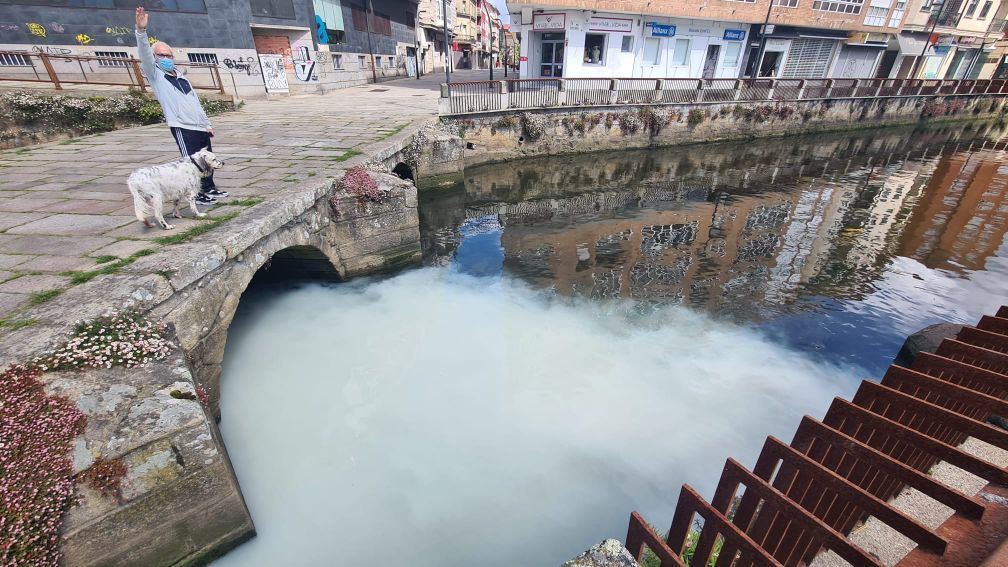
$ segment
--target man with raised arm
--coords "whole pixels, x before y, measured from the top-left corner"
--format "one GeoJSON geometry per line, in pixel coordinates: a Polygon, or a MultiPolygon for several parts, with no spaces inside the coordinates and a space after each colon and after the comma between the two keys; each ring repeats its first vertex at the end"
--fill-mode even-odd
{"type": "MultiPolygon", "coordinates": [[[[211,142],[214,131],[195,91],[180,69],[175,66],[171,46],[159,41],[150,46],[146,32],[149,16],[141,6],[136,11],[136,25],[135,32],[141,67],[161,107],[167,124],[184,159],[204,148],[212,151],[211,142]]],[[[205,204],[214,204],[217,197],[227,197],[227,193],[216,189],[211,169],[210,175],[202,178],[202,188],[195,201],[205,204]]]]}

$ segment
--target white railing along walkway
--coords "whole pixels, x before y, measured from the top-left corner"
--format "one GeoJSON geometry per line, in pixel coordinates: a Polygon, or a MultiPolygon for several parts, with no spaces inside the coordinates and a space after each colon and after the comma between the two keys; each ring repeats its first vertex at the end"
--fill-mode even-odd
{"type": "Polygon", "coordinates": [[[736,101],[782,101],[925,96],[1008,94],[1008,80],[865,79],[627,79],[584,78],[563,79],[540,78],[451,83],[441,84],[440,114],[444,116],[513,110],[524,110],[563,107],[578,107],[720,103],[736,101]]]}

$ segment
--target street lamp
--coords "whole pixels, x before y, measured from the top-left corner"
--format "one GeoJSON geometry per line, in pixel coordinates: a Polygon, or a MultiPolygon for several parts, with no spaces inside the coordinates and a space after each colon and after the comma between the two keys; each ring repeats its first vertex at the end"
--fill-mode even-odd
{"type": "Polygon", "coordinates": [[[764,23],[761,29],[761,35],[760,45],[758,50],[752,78],[759,78],[760,74],[761,61],[764,54],[766,42],[767,29],[771,13],[772,6],[776,0],[769,0],[764,23]]]}
{"type": "MultiPolygon", "coordinates": [[[[488,30],[492,37],[492,30],[493,28],[489,10],[487,6],[487,0],[482,0],[482,4],[487,16],[488,30]]],[[[489,63],[490,71],[490,80],[493,81],[493,68],[492,45],[492,40],[489,38],[487,38],[487,44],[490,49],[490,65],[489,63]]]]}

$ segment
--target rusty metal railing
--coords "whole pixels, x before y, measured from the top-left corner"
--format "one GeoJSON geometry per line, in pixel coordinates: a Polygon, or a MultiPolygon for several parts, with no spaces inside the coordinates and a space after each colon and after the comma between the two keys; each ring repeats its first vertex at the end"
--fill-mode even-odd
{"type": "MultiPolygon", "coordinates": [[[[978,565],[1004,541],[1008,510],[995,499],[970,496],[936,481],[926,473],[941,460],[984,479],[991,494],[1008,493],[1008,471],[958,447],[969,437],[1008,450],[1008,432],[987,422],[993,416],[1008,417],[1008,307],[1004,306],[993,316],[984,316],[975,327],[965,326],[954,339],[943,340],[935,354],[921,353],[910,368],[891,366],[880,382],[863,381],[851,401],[836,397],[821,421],[804,416],[790,444],[769,436],[752,471],[729,458],[710,504],[684,484],[668,535],[662,540],[637,512],[631,515],[625,547],[639,560],[649,548],[665,567],[684,565],[699,566],[806,565],[827,548],[854,566],[881,565],[881,561],[852,542],[846,535],[872,516],[917,545],[898,565],[978,565]],[[892,506],[891,500],[908,486],[949,507],[954,515],[939,528],[932,528],[892,506]],[[683,560],[695,515],[704,519],[694,537],[691,563],[683,560]],[[718,542],[722,545],[716,557],[712,554],[718,542]]],[[[884,89],[889,81],[878,81],[873,88],[884,89]]]]}
{"type": "MultiPolygon", "coordinates": [[[[45,53],[13,51],[0,51],[0,60],[4,63],[0,68],[0,81],[50,83],[58,91],[68,84],[118,86],[146,89],[147,81],[136,58],[124,58],[105,56],[53,55],[45,53]]],[[[195,89],[225,93],[218,66],[212,64],[178,63],[186,72],[186,77],[195,89]]]]}
{"type": "Polygon", "coordinates": [[[734,102],[770,102],[839,99],[868,99],[919,96],[967,96],[1008,94],[1008,80],[939,80],[866,78],[862,79],[777,79],[773,78],[739,79],[549,78],[453,83],[442,85],[440,111],[442,115],[458,115],[505,110],[523,110],[553,108],[585,108],[616,105],[662,105],[734,102]]]}

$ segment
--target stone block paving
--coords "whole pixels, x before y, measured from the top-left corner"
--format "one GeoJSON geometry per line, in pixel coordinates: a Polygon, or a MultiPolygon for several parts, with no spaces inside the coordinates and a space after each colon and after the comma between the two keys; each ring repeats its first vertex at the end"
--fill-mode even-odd
{"type": "MultiPolygon", "coordinates": [[[[179,154],[166,125],[152,125],[0,152],[0,322],[15,319],[18,312],[71,285],[71,273],[101,269],[112,255],[122,260],[142,251],[163,248],[153,239],[180,233],[204,221],[166,218],[177,227],[171,231],[145,227],[134,218],[132,200],[124,181],[136,168],[177,160],[179,154]]],[[[231,194],[207,211],[213,216],[244,209],[228,205],[229,201],[268,197],[341,167],[349,152],[383,140],[406,126],[435,117],[442,73],[417,79],[406,79],[339,90],[327,94],[249,101],[238,111],[213,117],[215,152],[226,164],[215,176],[218,186],[231,194]]],[[[484,80],[485,71],[458,74],[453,80],[484,80]]],[[[186,206],[182,215],[192,217],[186,206]]]]}

